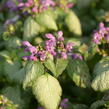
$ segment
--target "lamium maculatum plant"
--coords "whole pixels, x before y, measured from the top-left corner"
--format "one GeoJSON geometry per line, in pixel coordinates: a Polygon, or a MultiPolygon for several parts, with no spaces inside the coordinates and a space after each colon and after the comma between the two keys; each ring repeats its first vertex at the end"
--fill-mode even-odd
{"type": "Polygon", "coordinates": [[[0,109],[109,109],[109,5],[109,0],[44,0],[0,0],[0,109]]]}
{"type": "Polygon", "coordinates": [[[68,64],[68,60],[78,59],[82,60],[82,56],[80,56],[72,52],[74,45],[74,44],[70,42],[65,44],[64,41],[63,33],[62,31],[58,31],[55,37],[53,34],[49,33],[45,34],[44,39],[45,37],[45,39],[44,43],[37,44],[36,46],[31,45],[28,41],[23,41],[21,46],[25,48],[24,51],[27,55],[22,57],[24,59],[22,60],[28,61],[27,65],[22,69],[25,71],[26,75],[24,79],[23,86],[24,88],[31,87],[33,92],[33,93],[41,105],[47,109],[58,109],[61,98],[62,92],[62,90],[58,80],[57,80],[58,78],[63,72],[66,68],[68,64]]]}

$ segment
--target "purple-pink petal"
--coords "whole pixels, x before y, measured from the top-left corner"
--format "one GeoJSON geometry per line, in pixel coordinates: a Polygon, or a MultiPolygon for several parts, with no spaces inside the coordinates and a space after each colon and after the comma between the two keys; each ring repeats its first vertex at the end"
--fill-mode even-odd
{"type": "Polygon", "coordinates": [[[63,59],[67,59],[67,53],[65,52],[61,52],[61,56],[63,59]]]}
{"type": "Polygon", "coordinates": [[[69,53],[73,48],[74,44],[75,43],[70,42],[68,44],[67,42],[66,49],[69,53]]]}
{"type": "Polygon", "coordinates": [[[45,33],[45,37],[51,40],[54,40],[55,42],[55,37],[50,33],[46,34],[45,33]]]}
{"type": "Polygon", "coordinates": [[[27,41],[23,41],[22,44],[22,45],[26,47],[33,46],[27,41]]]}
{"type": "Polygon", "coordinates": [[[30,47],[25,48],[25,52],[29,52],[32,53],[37,54],[37,48],[33,46],[28,46],[30,47]]]}

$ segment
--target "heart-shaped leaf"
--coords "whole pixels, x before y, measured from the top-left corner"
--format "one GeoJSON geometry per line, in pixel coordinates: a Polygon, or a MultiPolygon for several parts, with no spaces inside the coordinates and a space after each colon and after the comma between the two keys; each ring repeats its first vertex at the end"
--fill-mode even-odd
{"type": "Polygon", "coordinates": [[[23,84],[24,90],[27,86],[28,87],[32,86],[34,81],[40,76],[44,73],[44,68],[42,64],[38,61],[39,62],[32,62],[28,63],[26,67],[25,66],[26,76],[24,80],[23,84]]]}
{"type": "Polygon", "coordinates": [[[56,79],[49,74],[46,74],[41,76],[35,81],[37,82],[34,82],[33,88],[33,92],[35,96],[39,102],[44,108],[45,106],[45,109],[57,109],[60,102],[62,91],[61,87],[57,79],[56,79]]]}

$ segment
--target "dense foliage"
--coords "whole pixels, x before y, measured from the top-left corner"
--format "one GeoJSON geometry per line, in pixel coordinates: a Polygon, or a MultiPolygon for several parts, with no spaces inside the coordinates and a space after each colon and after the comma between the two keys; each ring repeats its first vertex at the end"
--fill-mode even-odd
{"type": "Polygon", "coordinates": [[[0,0],[0,109],[109,109],[109,5],[109,0],[0,0]]]}

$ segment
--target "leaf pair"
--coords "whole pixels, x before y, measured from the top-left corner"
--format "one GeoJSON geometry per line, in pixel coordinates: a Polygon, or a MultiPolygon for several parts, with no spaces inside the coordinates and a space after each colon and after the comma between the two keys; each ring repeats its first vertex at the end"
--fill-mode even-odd
{"type": "Polygon", "coordinates": [[[55,77],[57,77],[63,73],[63,72],[66,68],[68,64],[68,60],[67,59],[57,58],[56,61],[56,65],[52,59],[50,59],[46,60],[44,64],[46,68],[52,72],[55,77]]]}
{"type": "Polygon", "coordinates": [[[43,66],[39,61],[35,62],[31,61],[33,62],[28,63],[25,68],[26,75],[24,80],[23,85],[24,88],[29,87],[31,87],[33,85],[34,81],[36,81],[38,77],[42,75],[43,73],[44,75],[44,67],[43,66]]]}
{"type": "Polygon", "coordinates": [[[41,32],[42,32],[47,29],[53,30],[57,30],[58,29],[55,21],[50,15],[45,13],[40,13],[42,14],[38,14],[35,18],[34,20],[32,17],[28,17],[24,23],[24,28],[23,29],[24,33],[23,38],[25,40],[32,40],[32,38],[33,38],[41,32]]]}
{"type": "Polygon", "coordinates": [[[25,69],[26,73],[26,76],[24,80],[23,85],[24,88],[28,87],[32,87],[32,89],[33,93],[39,102],[44,108],[45,106],[45,109],[57,109],[60,102],[62,91],[61,87],[57,79],[54,78],[54,77],[47,73],[44,74],[44,66],[39,62],[31,62],[29,63],[28,63],[25,69]]]}

